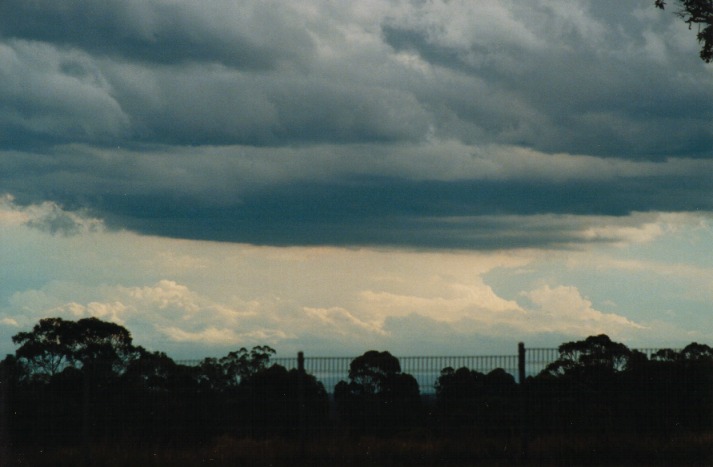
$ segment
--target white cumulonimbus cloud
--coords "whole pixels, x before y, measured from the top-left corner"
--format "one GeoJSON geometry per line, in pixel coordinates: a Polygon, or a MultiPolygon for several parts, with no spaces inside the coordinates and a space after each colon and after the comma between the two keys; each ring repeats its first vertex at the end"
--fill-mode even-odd
{"type": "MultiPolygon", "coordinates": [[[[10,350],[9,335],[32,326],[40,317],[61,316],[70,319],[92,316],[122,324],[132,331],[138,344],[157,350],[166,350],[186,358],[198,358],[200,352],[214,354],[244,346],[267,344],[287,353],[300,349],[329,354],[356,353],[373,347],[394,349],[402,354],[426,352],[422,342],[440,338],[442,351],[458,352],[477,351],[477,341],[538,339],[542,336],[580,337],[602,333],[623,337],[654,338],[665,323],[652,324],[627,317],[626,310],[604,310],[581,292],[575,274],[545,277],[526,283],[514,292],[501,292],[489,283],[488,275],[498,271],[513,279],[545,268],[548,263],[578,271],[577,257],[586,262],[590,250],[563,252],[531,250],[480,252],[441,252],[313,247],[282,248],[158,238],[105,229],[101,221],[48,204],[20,206],[7,196],[0,207],[0,229],[4,274],[11,279],[0,286],[0,330],[5,338],[0,347],[10,350]],[[44,227],[48,213],[57,218],[71,219],[77,228],[54,230],[44,227]]],[[[612,252],[628,248],[622,245],[644,245],[686,228],[691,218],[664,215],[633,217],[626,221],[613,219],[604,236],[612,252]]],[[[630,269],[631,265],[601,259],[596,268],[630,269]]],[[[597,297],[597,302],[606,305],[617,297],[597,297]]],[[[584,233],[588,225],[584,218],[580,227],[584,233]]]]}

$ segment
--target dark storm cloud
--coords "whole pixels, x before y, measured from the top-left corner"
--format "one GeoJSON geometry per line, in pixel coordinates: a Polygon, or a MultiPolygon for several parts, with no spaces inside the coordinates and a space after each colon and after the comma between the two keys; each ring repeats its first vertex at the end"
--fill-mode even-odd
{"type": "Polygon", "coordinates": [[[59,51],[51,45],[12,40],[0,41],[0,143],[3,149],[41,146],[50,147],[54,144],[71,141],[99,144],[115,141],[127,134],[130,126],[130,116],[125,113],[120,102],[112,95],[111,84],[106,80],[95,62],[88,55],[75,51],[59,51]]]}
{"type": "Polygon", "coordinates": [[[146,61],[167,64],[195,61],[202,62],[217,62],[243,69],[269,69],[298,51],[309,50],[311,41],[304,31],[285,22],[283,16],[274,12],[274,6],[262,5],[258,2],[242,2],[240,10],[223,3],[194,4],[177,2],[107,0],[100,2],[84,0],[49,0],[39,1],[5,0],[0,5],[0,30],[5,37],[47,42],[79,48],[94,54],[107,55],[121,59],[146,61]],[[255,25],[264,26],[263,34],[257,34],[255,25]]]}
{"type": "MultiPolygon", "coordinates": [[[[429,64],[487,83],[487,91],[463,98],[468,94],[465,86],[452,94],[439,95],[460,121],[470,123],[481,129],[495,141],[511,144],[523,144],[541,151],[581,153],[612,157],[659,159],[674,155],[710,158],[713,154],[713,131],[709,123],[713,118],[713,90],[710,73],[695,55],[669,56],[673,63],[663,65],[647,56],[637,34],[644,34],[637,23],[619,24],[627,15],[623,14],[609,23],[609,50],[601,50],[586,41],[591,40],[601,47],[596,37],[579,37],[573,33],[538,36],[548,43],[529,49],[526,44],[502,37],[493,38],[481,44],[477,35],[473,39],[455,42],[434,32],[430,22],[403,25],[386,23],[382,26],[383,39],[396,51],[414,53],[429,64]],[[621,53],[615,49],[617,42],[641,48],[639,53],[621,53]],[[675,70],[686,69],[685,78],[675,70]]],[[[611,7],[592,8],[593,20],[611,7]]],[[[541,27],[556,20],[556,15],[550,15],[541,27]]],[[[469,136],[456,132],[459,138],[467,141],[469,136]]]]}
{"type": "Polygon", "coordinates": [[[712,191],[713,170],[703,161],[633,164],[608,167],[612,161],[589,158],[589,165],[578,166],[583,157],[571,156],[550,161],[543,155],[529,163],[527,153],[512,169],[502,168],[486,172],[502,155],[483,160],[466,155],[458,171],[438,173],[440,164],[430,165],[431,159],[443,160],[446,167],[455,162],[428,152],[419,155],[417,149],[392,147],[385,156],[380,146],[357,146],[335,158],[340,148],[322,149],[323,153],[311,146],[290,150],[269,149],[234,148],[226,154],[164,148],[165,152],[100,150],[71,145],[51,154],[5,153],[0,158],[0,185],[22,205],[53,199],[69,210],[86,209],[113,228],[126,228],[148,234],[185,238],[281,245],[356,245],[486,249],[547,246],[566,247],[585,242],[617,241],[618,237],[583,237],[581,233],[592,224],[591,216],[626,216],[632,212],[713,210],[713,197],[701,195],[712,191]],[[400,176],[406,165],[412,170],[411,179],[400,176]]]}
{"type": "Polygon", "coordinates": [[[5,105],[0,110],[0,134],[5,149],[49,147],[63,143],[89,143],[99,145],[131,145],[136,143],[190,145],[220,145],[229,144],[274,145],[301,143],[420,140],[429,128],[432,117],[412,93],[398,88],[347,77],[305,76],[293,70],[282,73],[246,73],[218,64],[195,64],[156,66],[99,60],[83,51],[59,49],[49,44],[12,40],[0,44],[0,83],[0,97],[5,105]]]}
{"type": "MultiPolygon", "coordinates": [[[[713,74],[697,57],[695,38],[675,16],[662,14],[646,0],[639,2],[561,1],[535,2],[378,2],[368,8],[357,2],[336,6],[328,2],[200,2],[48,0],[32,1],[6,0],[0,6],[0,193],[12,193],[20,204],[52,200],[69,209],[86,209],[115,227],[168,236],[270,244],[393,245],[417,247],[492,248],[571,244],[616,239],[580,237],[587,216],[625,216],[633,212],[711,210],[712,185],[710,160],[713,153],[713,74]]],[[[48,229],[62,229],[61,219],[45,223],[48,229]]]]}
{"type": "Polygon", "coordinates": [[[522,145],[546,152],[563,152],[631,158],[710,157],[712,144],[713,92],[710,75],[694,54],[670,50],[662,60],[647,52],[647,36],[674,43],[664,16],[655,10],[658,25],[635,17],[631,6],[610,3],[532,4],[525,8],[505,2],[487,4],[427,3],[394,10],[399,13],[382,19],[373,41],[362,52],[344,31],[362,27],[326,8],[318,20],[294,6],[271,2],[211,3],[140,1],[96,3],[78,0],[23,2],[11,0],[0,5],[0,37],[5,38],[0,57],[4,78],[0,84],[2,135],[10,148],[67,142],[106,144],[140,142],[183,145],[228,144],[278,145],[311,142],[419,141],[427,132],[472,143],[492,142],[522,145]],[[417,54],[436,74],[425,74],[396,62],[390,52],[417,54]]]}
{"type": "Polygon", "coordinates": [[[563,247],[589,242],[614,242],[620,240],[615,236],[582,237],[582,231],[596,220],[578,220],[576,215],[597,216],[625,216],[630,210],[643,211],[662,209],[672,211],[713,209],[713,200],[698,198],[697,193],[712,181],[708,175],[697,179],[634,180],[604,184],[587,183],[551,185],[522,182],[453,182],[411,181],[381,178],[353,180],[350,184],[294,184],[243,196],[239,203],[219,206],[196,199],[177,196],[112,196],[96,200],[96,208],[105,214],[109,225],[126,227],[149,234],[174,237],[280,245],[355,245],[479,249],[538,247],[563,247]]]}
{"type": "Polygon", "coordinates": [[[117,88],[125,97],[125,108],[133,115],[137,133],[137,140],[165,144],[227,144],[272,145],[332,142],[347,143],[365,141],[395,141],[421,138],[428,125],[428,116],[413,96],[397,89],[387,89],[361,84],[343,84],[321,79],[308,80],[298,76],[269,76],[235,75],[222,69],[212,70],[196,67],[182,72],[180,76],[170,77],[171,71],[158,72],[156,76],[156,89],[150,90],[150,98],[142,82],[132,88],[120,82],[120,75],[117,75],[117,88]]]}

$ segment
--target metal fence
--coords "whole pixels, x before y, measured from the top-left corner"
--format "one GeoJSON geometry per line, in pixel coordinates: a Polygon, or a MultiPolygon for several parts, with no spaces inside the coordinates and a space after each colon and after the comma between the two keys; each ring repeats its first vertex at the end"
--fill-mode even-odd
{"type": "MultiPolygon", "coordinates": [[[[493,370],[500,368],[512,375],[520,383],[519,364],[520,353],[516,352],[511,355],[432,356],[408,356],[398,357],[402,372],[410,374],[417,380],[422,394],[435,394],[435,385],[442,370],[448,367],[455,369],[463,367],[486,374],[493,370]]],[[[339,381],[348,379],[349,368],[351,361],[356,357],[313,357],[305,356],[304,363],[306,372],[315,376],[324,386],[329,393],[333,393],[334,387],[339,381]]],[[[558,348],[524,348],[524,373],[525,377],[535,376],[560,357],[558,348]]],[[[298,357],[279,357],[271,359],[272,363],[281,365],[288,369],[298,368],[298,357]]],[[[644,353],[648,359],[660,349],[654,348],[632,349],[644,353]]]]}
{"type": "MultiPolygon", "coordinates": [[[[417,380],[422,394],[435,394],[435,385],[442,370],[449,367],[456,369],[463,367],[483,373],[487,373],[495,369],[500,368],[512,375],[519,383],[519,353],[508,355],[435,356],[408,356],[398,357],[402,372],[410,374],[417,380]]],[[[307,373],[312,375],[321,382],[329,393],[333,393],[334,388],[339,381],[348,380],[348,376],[350,364],[355,357],[342,357],[304,356],[304,368],[307,373]]],[[[539,373],[550,363],[558,359],[560,355],[557,348],[529,348],[524,352],[525,376],[533,376],[539,373]]],[[[298,356],[293,357],[277,357],[271,358],[270,362],[291,369],[298,369],[298,356]]],[[[180,363],[191,366],[198,365],[200,361],[181,361],[180,363]]]]}
{"type": "MultiPolygon", "coordinates": [[[[486,374],[493,370],[500,368],[512,375],[520,383],[519,350],[510,355],[430,356],[395,356],[399,360],[402,372],[410,374],[417,380],[422,395],[435,394],[435,385],[443,369],[450,367],[456,369],[464,367],[486,374]]],[[[304,368],[307,373],[312,375],[323,384],[328,393],[333,393],[335,385],[343,380],[347,382],[350,364],[355,357],[333,357],[317,356],[313,357],[306,355],[304,359],[304,368]]],[[[524,354],[524,364],[523,373],[525,377],[535,376],[560,357],[558,348],[523,348],[524,354]]],[[[272,357],[269,363],[280,365],[288,369],[298,369],[298,357],[281,357],[272,357]]],[[[656,348],[640,348],[635,350],[641,352],[649,358],[660,349],[656,348]]],[[[185,360],[178,363],[190,366],[198,365],[201,361],[193,360],[185,360]]]]}
{"type": "MultiPolygon", "coordinates": [[[[518,369],[518,355],[499,355],[497,356],[412,356],[398,357],[402,372],[410,374],[417,380],[422,394],[430,394],[435,393],[435,384],[443,369],[450,367],[455,369],[463,367],[485,373],[489,372],[497,368],[501,368],[516,377],[518,369]]],[[[328,392],[332,393],[336,384],[340,381],[348,379],[349,367],[353,357],[305,357],[305,371],[315,376],[325,387],[328,392]]],[[[297,358],[275,358],[273,362],[289,368],[297,368],[297,358]]]]}

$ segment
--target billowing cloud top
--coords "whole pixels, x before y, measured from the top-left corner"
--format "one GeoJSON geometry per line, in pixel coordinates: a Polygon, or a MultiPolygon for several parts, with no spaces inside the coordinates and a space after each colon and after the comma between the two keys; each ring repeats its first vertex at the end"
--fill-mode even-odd
{"type": "MultiPolygon", "coordinates": [[[[362,245],[479,249],[560,246],[610,239],[580,233],[595,230],[600,218],[652,211],[711,211],[713,207],[713,73],[698,57],[695,36],[675,15],[655,9],[650,1],[555,0],[541,1],[380,1],[340,3],[325,1],[170,1],[4,0],[0,12],[0,193],[13,193],[18,204],[57,202],[69,211],[86,210],[113,227],[166,236],[279,245],[295,244],[362,245]]],[[[66,219],[47,219],[46,228],[61,230],[66,219]]]]}
{"type": "MultiPolygon", "coordinates": [[[[128,327],[138,344],[182,358],[218,356],[240,347],[267,344],[290,356],[302,349],[310,355],[356,355],[370,348],[388,349],[400,355],[431,354],[513,353],[518,340],[532,346],[555,346],[567,340],[603,333],[633,346],[681,346],[695,340],[705,342],[713,331],[709,307],[713,296],[713,267],[709,258],[697,252],[713,245],[711,224],[692,214],[638,215],[626,222],[618,218],[601,218],[588,229],[578,230],[572,219],[561,219],[558,225],[585,241],[596,242],[590,248],[567,251],[533,249],[498,251],[424,251],[358,248],[304,247],[284,248],[164,238],[107,230],[99,220],[80,213],[68,212],[51,202],[19,206],[8,196],[0,198],[0,309],[0,354],[13,352],[11,336],[49,315],[75,319],[92,316],[128,327]]],[[[529,230],[538,231],[536,219],[530,219],[529,230]]],[[[552,219],[540,219],[542,226],[552,223],[552,219]]]]}

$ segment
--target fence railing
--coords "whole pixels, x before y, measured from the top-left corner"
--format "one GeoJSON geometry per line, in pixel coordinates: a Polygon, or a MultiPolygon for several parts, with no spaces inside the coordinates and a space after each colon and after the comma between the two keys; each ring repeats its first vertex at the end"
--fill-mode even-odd
{"type": "MultiPolygon", "coordinates": [[[[485,373],[500,367],[518,379],[518,354],[511,355],[429,356],[395,356],[399,360],[402,372],[412,375],[417,381],[422,394],[435,394],[435,384],[443,369],[449,367],[456,369],[463,367],[485,373]]],[[[312,375],[323,384],[328,393],[333,393],[335,385],[344,380],[348,380],[348,375],[351,362],[356,357],[344,357],[304,356],[304,368],[305,372],[312,375]]],[[[536,349],[526,361],[528,369],[527,376],[535,375],[551,362],[557,359],[559,355],[557,349],[536,349]]],[[[271,357],[270,363],[282,366],[289,370],[299,368],[298,357],[283,357],[271,357]]],[[[183,360],[178,363],[190,366],[196,366],[201,362],[197,360],[183,360]]]]}
{"type": "MultiPolygon", "coordinates": [[[[412,356],[398,357],[402,372],[410,374],[417,380],[422,394],[430,394],[435,393],[435,384],[443,369],[450,367],[455,369],[463,367],[485,373],[489,372],[497,368],[501,368],[516,377],[518,369],[518,355],[494,355],[492,356],[412,356]]],[[[354,357],[305,357],[305,371],[315,376],[325,387],[328,392],[332,393],[336,384],[342,380],[348,380],[349,366],[354,357]]],[[[270,361],[290,369],[298,367],[296,358],[275,358],[270,361]]]]}
{"type": "MultiPolygon", "coordinates": [[[[522,375],[526,377],[535,376],[560,357],[558,348],[525,348],[523,344],[511,355],[417,356],[396,356],[400,363],[402,372],[410,374],[417,380],[422,394],[434,394],[436,383],[443,369],[449,367],[456,369],[463,367],[483,373],[487,373],[500,367],[514,377],[519,384],[522,375]]],[[[328,393],[332,393],[338,381],[347,381],[350,364],[355,357],[344,357],[304,356],[304,370],[323,384],[328,393]]],[[[298,368],[298,357],[281,357],[270,358],[271,364],[278,364],[289,370],[298,368]]],[[[654,348],[637,349],[649,358],[660,349],[654,348]]],[[[199,365],[199,360],[184,360],[179,363],[190,366],[199,365]]]]}

